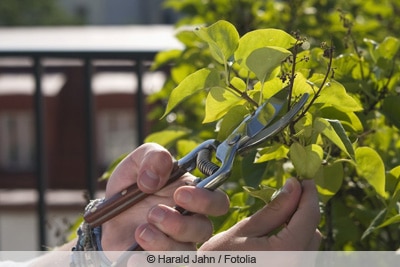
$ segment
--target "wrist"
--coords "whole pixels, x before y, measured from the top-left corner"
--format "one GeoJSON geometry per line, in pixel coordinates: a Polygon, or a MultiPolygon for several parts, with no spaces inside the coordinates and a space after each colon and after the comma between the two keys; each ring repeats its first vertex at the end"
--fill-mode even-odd
{"type": "MultiPolygon", "coordinates": [[[[84,221],[80,226],[77,231],[78,238],[75,245],[72,248],[71,262],[70,266],[110,266],[111,262],[105,255],[102,251],[103,250],[101,242],[101,238],[102,230],[101,226],[96,227],[92,228],[89,224],[84,221]]],[[[103,199],[97,199],[90,202],[85,209],[85,211],[92,209],[103,202],[103,199]]]]}

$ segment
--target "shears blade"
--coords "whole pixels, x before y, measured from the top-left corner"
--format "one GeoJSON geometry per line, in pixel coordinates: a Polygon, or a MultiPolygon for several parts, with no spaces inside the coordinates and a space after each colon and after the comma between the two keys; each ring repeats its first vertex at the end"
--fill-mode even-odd
{"type": "MultiPolygon", "coordinates": [[[[289,124],[305,105],[309,97],[309,94],[305,93],[295,105],[285,114],[279,119],[275,121],[272,125],[268,125],[278,114],[280,112],[276,112],[273,117],[269,120],[267,124],[263,124],[263,123],[259,121],[257,116],[252,117],[249,124],[249,128],[253,125],[257,126],[257,131],[253,130],[247,132],[252,132],[253,134],[244,140],[238,150],[238,153],[240,153],[255,146],[256,146],[265,141],[269,138],[277,134],[289,125],[289,124]],[[263,125],[262,129],[259,125],[263,125]]],[[[276,104],[277,108],[280,106],[276,104]]],[[[280,109],[283,107],[281,105],[280,109]]]]}

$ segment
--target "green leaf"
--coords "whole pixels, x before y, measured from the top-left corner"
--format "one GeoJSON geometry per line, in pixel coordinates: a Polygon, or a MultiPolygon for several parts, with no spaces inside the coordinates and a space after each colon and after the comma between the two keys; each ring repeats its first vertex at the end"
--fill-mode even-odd
{"type": "Polygon", "coordinates": [[[198,43],[200,40],[191,27],[181,27],[177,29],[177,34],[176,32],[175,36],[184,46],[189,47],[195,47],[198,43]]]}
{"type": "Polygon", "coordinates": [[[387,172],[386,173],[386,177],[385,190],[390,193],[393,193],[400,189],[400,166],[398,166],[387,172]]]}
{"type": "Polygon", "coordinates": [[[218,135],[217,139],[220,140],[225,140],[242,121],[245,116],[248,115],[248,111],[246,107],[243,105],[238,105],[240,106],[235,106],[229,109],[228,111],[222,120],[218,125],[218,135]]]}
{"type": "Polygon", "coordinates": [[[241,79],[237,77],[233,77],[230,82],[231,85],[235,88],[242,92],[245,92],[247,90],[247,86],[245,82],[241,79]]]}
{"type": "Polygon", "coordinates": [[[212,87],[206,99],[206,106],[205,117],[202,123],[207,123],[215,121],[223,117],[227,113],[229,109],[236,105],[244,104],[246,101],[238,95],[229,90],[225,88],[219,87],[212,87]]]}
{"type": "Polygon", "coordinates": [[[298,176],[303,179],[313,179],[321,165],[323,157],[323,149],[319,146],[315,144],[310,145],[305,147],[298,143],[293,143],[290,148],[289,153],[290,158],[296,170],[298,176]]]}
{"type": "Polygon", "coordinates": [[[399,129],[400,129],[400,96],[389,96],[391,97],[386,97],[383,102],[382,109],[383,112],[390,121],[399,129]]]}
{"type": "Polygon", "coordinates": [[[365,39],[364,41],[369,45],[371,57],[373,58],[374,62],[378,62],[380,58],[391,60],[393,59],[399,50],[400,46],[400,40],[396,38],[390,36],[385,38],[383,42],[379,44],[374,41],[369,39],[365,39]]]}
{"type": "Polygon", "coordinates": [[[384,164],[381,158],[377,152],[373,149],[368,147],[360,147],[355,150],[356,167],[358,174],[367,180],[369,184],[373,186],[378,194],[383,197],[386,198],[385,185],[385,169],[384,164]]]}
{"type": "Polygon", "coordinates": [[[276,191],[276,189],[263,185],[261,185],[260,184],[259,189],[252,188],[254,187],[244,186],[243,189],[251,196],[260,199],[266,203],[269,203],[271,199],[271,198],[276,191]]]}
{"type": "Polygon", "coordinates": [[[178,58],[181,56],[182,52],[181,50],[175,49],[174,50],[162,51],[158,53],[157,54],[153,63],[152,62],[151,70],[153,71],[165,65],[178,58]]]}
{"type": "Polygon", "coordinates": [[[386,209],[382,209],[378,214],[372,221],[368,227],[364,232],[362,235],[361,239],[363,239],[373,232],[375,229],[376,231],[376,227],[384,221],[385,216],[387,212],[387,210],[386,209]]]}
{"type": "Polygon", "coordinates": [[[269,163],[255,163],[254,161],[257,151],[255,150],[245,154],[242,159],[240,164],[241,170],[241,176],[247,186],[255,187],[259,186],[265,174],[268,164],[269,163]]]}
{"type": "Polygon", "coordinates": [[[67,237],[67,241],[71,241],[77,238],[78,237],[77,233],[79,228],[84,220],[83,216],[79,216],[77,220],[69,227],[69,232],[70,232],[68,236],[67,237]]]}
{"type": "Polygon", "coordinates": [[[323,107],[319,112],[321,113],[321,117],[329,119],[335,119],[339,120],[343,127],[348,131],[352,131],[357,133],[361,133],[363,130],[363,126],[360,120],[357,115],[353,112],[344,112],[340,111],[333,107],[323,107]]]}
{"type": "Polygon", "coordinates": [[[208,27],[204,27],[197,29],[196,33],[200,38],[207,42],[210,48],[213,58],[222,64],[225,64],[229,58],[233,56],[234,52],[238,46],[239,39],[239,35],[235,27],[230,23],[222,20],[215,23],[208,27]]]}
{"type": "Polygon", "coordinates": [[[233,208],[239,208],[244,207],[247,205],[247,201],[248,197],[246,193],[244,192],[238,192],[233,195],[230,200],[230,207],[233,208]]]}
{"type": "Polygon", "coordinates": [[[188,154],[200,144],[196,141],[183,139],[180,138],[176,143],[176,147],[177,155],[179,158],[184,156],[188,154]]]}
{"type": "Polygon", "coordinates": [[[264,100],[270,99],[272,97],[280,91],[285,87],[285,85],[280,78],[276,77],[267,81],[263,84],[262,84],[259,82],[257,82],[254,86],[254,90],[259,90],[263,89],[262,93],[263,99],[264,100]]]}
{"type": "Polygon", "coordinates": [[[240,64],[245,65],[247,59],[250,54],[255,50],[263,47],[272,46],[280,47],[286,49],[292,47],[296,43],[296,39],[284,31],[276,29],[262,29],[260,30],[256,30],[246,33],[239,41],[239,45],[235,53],[235,60],[240,64]]]}
{"type": "Polygon", "coordinates": [[[171,70],[171,77],[173,81],[177,84],[181,83],[182,81],[190,75],[197,71],[198,69],[195,68],[195,66],[188,64],[184,63],[176,66],[172,69],[171,70]]]}
{"type": "Polygon", "coordinates": [[[182,138],[190,133],[190,130],[186,129],[179,129],[177,130],[166,130],[150,134],[145,140],[146,144],[148,142],[154,142],[159,144],[165,147],[169,147],[173,143],[182,138]]]}
{"type": "Polygon", "coordinates": [[[338,57],[334,59],[333,65],[335,69],[335,79],[339,79],[343,77],[347,77],[351,76],[352,72],[357,65],[358,63],[358,59],[356,55],[352,54],[343,54],[338,57]]]}
{"type": "Polygon", "coordinates": [[[393,176],[397,181],[396,180],[397,186],[393,189],[396,191],[400,191],[400,166],[398,166],[396,167],[391,170],[390,170],[389,174],[393,176]]]}
{"type": "Polygon", "coordinates": [[[394,194],[394,195],[390,201],[390,202],[387,208],[381,210],[379,213],[373,220],[368,227],[366,231],[365,231],[362,236],[362,240],[364,238],[374,231],[381,228],[400,222],[400,214],[397,214],[393,216],[389,217],[388,216],[388,215],[392,209],[396,206],[397,206],[400,199],[400,190],[394,194]]]}
{"type": "MultiPolygon", "coordinates": [[[[387,205],[387,209],[388,213],[393,214],[392,211],[399,213],[399,208],[398,206],[400,198],[400,166],[398,166],[389,171],[387,176],[391,176],[395,178],[395,182],[393,188],[393,190],[389,190],[387,191],[392,192],[392,197],[390,200],[389,204],[387,205]]],[[[386,188],[388,187],[387,183],[390,183],[387,178],[386,183],[386,188]]]]}
{"type": "Polygon", "coordinates": [[[172,91],[164,115],[161,117],[165,117],[171,110],[188,97],[199,92],[199,91],[208,89],[215,86],[218,86],[220,79],[218,72],[214,70],[203,68],[188,76],[172,91]]]}
{"type": "Polygon", "coordinates": [[[355,155],[354,151],[353,146],[339,120],[332,120],[320,118],[317,118],[314,123],[316,128],[321,129],[322,129],[321,133],[337,146],[351,158],[354,159],[355,155]]]}
{"type": "Polygon", "coordinates": [[[264,148],[258,152],[258,154],[255,162],[258,163],[264,162],[272,160],[277,160],[287,158],[288,152],[289,152],[289,148],[285,145],[280,143],[276,143],[272,145],[272,146],[264,148]]]}
{"type": "Polygon", "coordinates": [[[299,96],[305,94],[303,93],[307,93],[313,96],[317,89],[317,86],[305,78],[303,74],[299,72],[296,72],[296,76],[294,81],[293,90],[294,95],[299,96]]]}
{"type": "Polygon", "coordinates": [[[399,223],[400,223],[400,214],[398,214],[396,215],[391,217],[385,221],[381,224],[376,227],[378,230],[378,228],[382,228],[392,224],[399,223]]]}
{"type": "MultiPolygon", "coordinates": [[[[335,81],[331,81],[326,83],[319,96],[314,103],[318,103],[329,106],[332,106],[341,111],[346,112],[352,112],[361,111],[362,107],[349,95],[347,94],[346,90],[343,85],[335,81]]],[[[314,82],[317,84],[321,84],[323,80],[318,80],[314,82]]]]}
{"type": "Polygon", "coordinates": [[[343,182],[344,176],[343,163],[337,162],[330,165],[324,165],[320,168],[315,177],[315,181],[321,201],[325,203],[339,191],[343,182]]]}
{"type": "Polygon", "coordinates": [[[217,232],[222,232],[227,230],[237,223],[245,218],[249,215],[249,213],[248,209],[235,208],[232,212],[231,211],[225,219],[217,229],[217,232]]]}
{"type": "Polygon", "coordinates": [[[278,47],[269,47],[263,47],[255,50],[250,53],[246,61],[246,65],[250,71],[254,72],[261,83],[264,83],[274,70],[281,65],[282,61],[288,57],[292,53],[285,49],[278,47]]]}

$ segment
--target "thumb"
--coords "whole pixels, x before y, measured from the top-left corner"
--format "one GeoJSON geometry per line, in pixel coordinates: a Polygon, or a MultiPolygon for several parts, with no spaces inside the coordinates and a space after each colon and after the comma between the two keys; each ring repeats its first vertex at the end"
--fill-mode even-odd
{"type": "Polygon", "coordinates": [[[298,180],[294,178],[289,178],[276,197],[268,204],[256,213],[253,215],[241,221],[230,230],[234,231],[236,236],[245,237],[258,237],[266,235],[288,221],[295,211],[298,205],[301,195],[302,190],[301,185],[298,180]]]}

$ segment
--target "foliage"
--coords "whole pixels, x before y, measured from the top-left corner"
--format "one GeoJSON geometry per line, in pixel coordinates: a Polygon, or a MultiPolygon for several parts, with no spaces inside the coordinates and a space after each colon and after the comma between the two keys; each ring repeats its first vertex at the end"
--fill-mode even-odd
{"type": "Polygon", "coordinates": [[[211,24],[219,20],[226,20],[234,24],[241,35],[253,30],[263,28],[278,28],[289,32],[302,30],[309,36],[317,39],[327,38],[326,34],[330,33],[336,45],[340,45],[343,35],[347,30],[341,26],[341,17],[344,15],[350,19],[349,23],[354,23],[355,38],[374,38],[381,40],[388,35],[393,35],[400,26],[400,21],[394,16],[400,12],[400,2],[396,0],[384,0],[380,1],[372,0],[300,0],[218,0],[167,0],[165,5],[181,13],[183,17],[177,24],[178,26],[187,25],[211,24]],[[340,17],[337,13],[338,9],[343,13],[340,17]]]}
{"type": "Polygon", "coordinates": [[[42,0],[38,1],[24,0],[2,0],[0,3],[0,26],[27,26],[50,25],[52,26],[57,25],[74,25],[84,23],[81,19],[70,16],[63,11],[57,4],[55,0],[42,0]]]}
{"type": "Polygon", "coordinates": [[[320,196],[323,219],[320,226],[325,237],[322,250],[397,250],[400,238],[399,224],[400,220],[400,142],[399,135],[400,123],[399,100],[400,87],[399,52],[400,42],[394,30],[399,26],[399,19],[390,15],[399,10],[399,1],[329,1],[261,1],[241,0],[227,1],[169,0],[166,5],[187,14],[178,25],[194,24],[206,26],[186,27],[177,32],[177,37],[185,46],[184,50],[158,53],[154,69],[173,63],[170,78],[160,93],[153,96],[151,100],[164,102],[166,110],[154,111],[153,116],[166,118],[158,124],[157,133],[149,136],[147,140],[160,142],[180,157],[196,144],[207,138],[223,139],[240,121],[256,107],[284,88],[289,89],[289,109],[299,96],[307,92],[311,97],[305,108],[287,129],[254,152],[238,158],[230,179],[224,188],[231,198],[231,212],[214,220],[216,231],[222,231],[257,210],[272,194],[271,188],[279,188],[289,176],[296,176],[300,179],[315,179],[320,196]],[[307,39],[300,32],[308,33],[307,39]],[[159,136],[169,136],[167,140],[159,136]]]}

